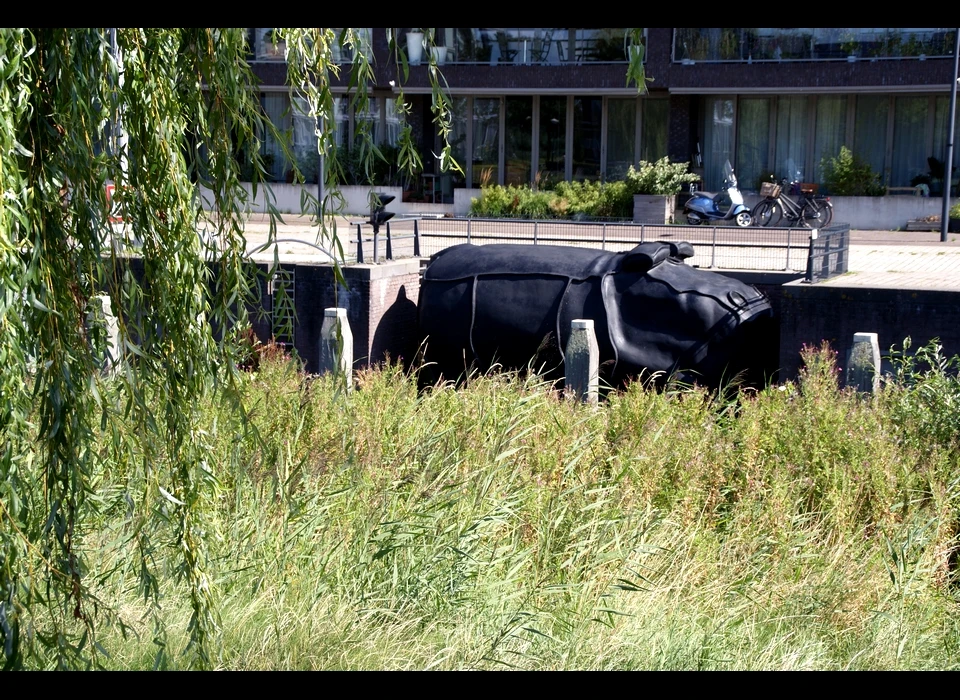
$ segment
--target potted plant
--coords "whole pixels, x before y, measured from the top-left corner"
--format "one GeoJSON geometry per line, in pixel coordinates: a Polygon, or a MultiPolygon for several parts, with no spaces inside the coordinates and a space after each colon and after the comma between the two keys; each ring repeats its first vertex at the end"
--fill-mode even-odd
{"type": "Polygon", "coordinates": [[[696,182],[700,179],[698,175],[689,171],[689,163],[671,163],[667,156],[655,162],[640,161],[638,167],[630,166],[625,178],[629,189],[633,192],[634,206],[633,218],[635,222],[650,223],[665,223],[672,222],[676,204],[676,197],[681,191],[684,185],[696,182]]]}
{"type": "Polygon", "coordinates": [[[860,44],[855,34],[851,32],[845,32],[842,38],[841,49],[847,56],[847,60],[850,62],[854,62],[857,60],[860,44]]]}
{"type": "Polygon", "coordinates": [[[960,233],[960,202],[957,202],[949,209],[948,232],[955,233],[960,233]]]}
{"type": "Polygon", "coordinates": [[[285,43],[281,37],[280,30],[273,28],[267,28],[264,34],[264,53],[269,56],[284,56],[285,52],[285,43]]]}
{"type": "Polygon", "coordinates": [[[406,33],[407,57],[410,65],[419,65],[422,60],[424,44],[424,34],[422,29],[409,29],[406,33]]]}

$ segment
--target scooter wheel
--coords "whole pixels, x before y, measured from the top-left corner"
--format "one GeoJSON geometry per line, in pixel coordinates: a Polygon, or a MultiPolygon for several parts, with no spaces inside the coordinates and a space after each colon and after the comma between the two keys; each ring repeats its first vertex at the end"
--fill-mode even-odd
{"type": "Polygon", "coordinates": [[[753,217],[749,211],[744,211],[739,213],[735,217],[735,221],[738,227],[749,227],[753,222],[753,217]]]}
{"type": "Polygon", "coordinates": [[[703,221],[698,217],[691,216],[687,215],[687,221],[688,225],[695,226],[700,225],[703,221]]]}

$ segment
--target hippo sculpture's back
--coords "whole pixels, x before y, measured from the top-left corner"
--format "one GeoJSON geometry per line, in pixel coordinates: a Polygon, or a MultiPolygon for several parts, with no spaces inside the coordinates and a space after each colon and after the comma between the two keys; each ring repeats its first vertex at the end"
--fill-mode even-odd
{"type": "Polygon", "coordinates": [[[672,375],[715,389],[735,377],[757,386],[770,378],[776,361],[778,333],[769,301],[757,289],[732,278],[688,266],[683,260],[694,255],[690,243],[650,242],[622,254],[574,247],[527,245],[457,245],[434,255],[425,269],[418,303],[419,331],[425,342],[425,359],[433,371],[427,379],[456,379],[473,369],[485,371],[496,364],[506,369],[533,368],[562,375],[562,360],[573,319],[593,319],[599,349],[602,381],[614,387],[641,376],[665,378],[672,375]]]}

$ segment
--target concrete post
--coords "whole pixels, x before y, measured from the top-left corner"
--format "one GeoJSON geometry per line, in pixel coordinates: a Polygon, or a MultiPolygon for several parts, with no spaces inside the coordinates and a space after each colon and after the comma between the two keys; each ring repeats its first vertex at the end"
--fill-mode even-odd
{"type": "Polygon", "coordinates": [[[348,392],[352,387],[353,338],[347,318],[347,311],[343,308],[325,308],[324,313],[324,318],[321,329],[321,334],[319,368],[320,373],[332,372],[343,378],[348,392]]]}
{"type": "Polygon", "coordinates": [[[599,351],[594,329],[594,321],[590,319],[576,319],[571,321],[571,334],[565,349],[565,362],[566,388],[583,401],[589,403],[597,403],[599,394],[599,351]]]}
{"type": "Polygon", "coordinates": [[[845,383],[847,387],[852,387],[861,392],[874,393],[879,390],[880,366],[880,354],[877,333],[858,332],[854,334],[853,344],[847,360],[845,383]]]}
{"type": "Polygon", "coordinates": [[[112,312],[112,304],[109,295],[103,294],[95,296],[91,303],[92,308],[88,317],[88,323],[102,325],[106,335],[106,340],[103,354],[100,359],[102,372],[106,374],[113,374],[118,371],[120,356],[119,329],[118,319],[112,312]]]}

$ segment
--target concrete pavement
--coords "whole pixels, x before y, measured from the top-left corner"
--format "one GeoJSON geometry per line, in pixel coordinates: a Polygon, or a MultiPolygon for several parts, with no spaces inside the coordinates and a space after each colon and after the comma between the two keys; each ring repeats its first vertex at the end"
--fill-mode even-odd
{"type": "MultiPolygon", "coordinates": [[[[850,253],[848,273],[817,284],[842,287],[862,287],[960,291],[960,234],[947,234],[947,242],[940,242],[940,232],[906,231],[852,230],[850,236],[850,253]]],[[[330,260],[322,249],[331,250],[329,241],[318,241],[318,228],[306,217],[285,215],[277,227],[277,251],[281,259],[290,262],[321,262],[330,260]]],[[[255,259],[266,262],[274,260],[274,248],[262,249],[269,235],[269,220],[266,215],[253,214],[246,225],[247,248],[255,259]]],[[[359,217],[338,217],[334,219],[337,233],[349,258],[355,252],[356,224],[363,219],[359,217]]],[[[379,256],[385,255],[385,235],[380,235],[379,256]]],[[[402,257],[411,244],[395,251],[396,257],[402,257]]],[[[370,236],[370,226],[363,226],[364,237],[370,236]]]]}

